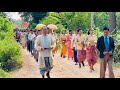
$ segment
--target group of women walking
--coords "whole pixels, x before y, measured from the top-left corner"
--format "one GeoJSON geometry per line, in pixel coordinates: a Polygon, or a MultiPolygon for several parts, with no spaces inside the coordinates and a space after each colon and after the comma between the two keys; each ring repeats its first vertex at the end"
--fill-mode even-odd
{"type": "Polygon", "coordinates": [[[63,33],[60,37],[60,39],[62,46],[61,53],[61,57],[63,56],[64,59],[66,56],[67,51],[66,53],[67,50],[68,52],[68,61],[71,57],[72,61],[74,58],[74,62],[76,62],[76,64],[75,64],[76,66],[78,62],[79,64],[80,69],[81,67],[81,63],[84,67],[85,66],[84,61],[87,60],[88,62],[89,67],[90,65],[90,71],[91,73],[94,69],[93,67],[97,60],[97,50],[96,48],[97,38],[98,37],[93,34],[94,31],[92,28],[88,30],[88,35],[84,35],[82,31],[82,29],[77,29],[75,34],[72,33],[72,30],[69,30],[69,34],[67,35],[66,36],[66,31],[63,31],[63,33]]]}

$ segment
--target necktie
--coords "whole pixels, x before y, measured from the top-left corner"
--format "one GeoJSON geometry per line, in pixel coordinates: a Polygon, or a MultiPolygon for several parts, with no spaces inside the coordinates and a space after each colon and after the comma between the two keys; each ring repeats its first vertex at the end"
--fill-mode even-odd
{"type": "Polygon", "coordinates": [[[106,35],[105,39],[105,43],[106,51],[108,52],[109,51],[109,47],[108,38],[106,35]]]}

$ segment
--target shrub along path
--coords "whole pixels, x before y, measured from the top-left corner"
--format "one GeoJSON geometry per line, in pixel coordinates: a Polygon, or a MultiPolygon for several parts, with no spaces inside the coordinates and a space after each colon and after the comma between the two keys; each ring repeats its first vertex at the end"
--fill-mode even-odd
{"type": "MultiPolygon", "coordinates": [[[[78,65],[74,65],[76,64],[71,60],[67,60],[67,58],[64,58],[64,59],[60,57],[59,52],[55,55],[54,60],[54,67],[51,72],[51,78],[99,78],[99,61],[96,65],[95,63],[94,69],[96,70],[91,73],[89,72],[89,68],[87,62],[85,62],[85,67],[79,68],[79,66],[78,65]]],[[[22,49],[21,47],[23,55],[22,57],[23,63],[23,67],[21,69],[17,70],[13,73],[13,78],[41,78],[41,75],[39,73],[38,64],[30,54],[26,49],[22,49]]],[[[120,68],[116,68],[114,67],[115,78],[120,78],[120,68]]],[[[107,79],[108,77],[108,70],[107,68],[106,77],[107,79]]]]}

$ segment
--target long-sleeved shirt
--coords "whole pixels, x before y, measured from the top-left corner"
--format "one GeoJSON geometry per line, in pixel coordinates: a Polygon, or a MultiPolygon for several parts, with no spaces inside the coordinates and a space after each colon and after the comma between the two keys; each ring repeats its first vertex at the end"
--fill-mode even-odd
{"type": "Polygon", "coordinates": [[[71,44],[71,48],[75,47],[76,50],[76,44],[75,39],[77,35],[75,35],[72,37],[71,44]]]}
{"type": "Polygon", "coordinates": [[[75,39],[76,44],[77,46],[76,45],[76,50],[80,50],[84,49],[84,46],[86,38],[85,35],[81,34],[83,35],[77,35],[75,39]]]}
{"type": "Polygon", "coordinates": [[[55,46],[54,42],[52,37],[48,35],[44,36],[45,35],[41,35],[37,37],[35,43],[36,43],[35,48],[39,51],[41,56],[46,57],[50,57],[51,54],[49,50],[47,49],[45,51],[41,51],[41,48],[51,48],[50,47],[54,48],[55,46]]]}
{"type": "Polygon", "coordinates": [[[33,41],[34,37],[35,39],[35,34],[33,34],[29,33],[28,36],[28,40],[33,41]]]}

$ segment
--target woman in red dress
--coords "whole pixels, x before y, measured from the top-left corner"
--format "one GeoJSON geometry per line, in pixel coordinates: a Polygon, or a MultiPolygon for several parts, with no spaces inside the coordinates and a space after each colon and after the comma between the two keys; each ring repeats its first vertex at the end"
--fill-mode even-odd
{"type": "Polygon", "coordinates": [[[97,51],[96,46],[97,38],[94,34],[93,36],[93,29],[89,29],[88,34],[88,36],[86,38],[86,44],[87,46],[86,51],[87,55],[86,53],[86,58],[88,62],[90,68],[90,72],[94,71],[94,68],[93,67],[97,60],[97,51]]]}
{"type": "Polygon", "coordinates": [[[69,36],[68,34],[67,39],[68,51],[68,61],[70,57],[71,58],[72,58],[73,61],[73,50],[71,48],[71,42],[73,35],[72,34],[72,30],[69,30],[69,36]]]}

